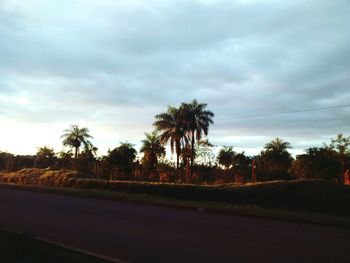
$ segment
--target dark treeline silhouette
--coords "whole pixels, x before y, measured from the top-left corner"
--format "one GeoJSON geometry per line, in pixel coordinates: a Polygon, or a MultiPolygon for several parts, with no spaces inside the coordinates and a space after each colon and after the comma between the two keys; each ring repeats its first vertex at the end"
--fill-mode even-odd
{"type": "Polygon", "coordinates": [[[138,158],[138,152],[130,142],[123,142],[103,156],[97,157],[97,148],[92,143],[88,128],[71,125],[69,129],[66,129],[61,137],[66,150],[57,153],[51,148],[45,146],[39,148],[35,156],[14,155],[10,153],[0,152],[0,170],[7,172],[17,171],[26,168],[38,168],[52,170],[75,170],[89,175],[95,178],[107,180],[127,180],[202,184],[243,183],[259,181],[302,179],[318,178],[338,182],[350,182],[344,177],[349,176],[350,162],[350,138],[339,133],[329,144],[325,144],[321,147],[313,147],[305,150],[305,154],[297,155],[295,160],[289,152],[291,145],[287,142],[277,138],[266,144],[260,153],[255,156],[248,156],[243,152],[236,152],[232,146],[223,146],[215,157],[214,146],[206,139],[202,139],[209,133],[209,125],[213,123],[214,114],[206,109],[207,105],[194,100],[189,103],[182,103],[178,108],[169,106],[166,112],[156,115],[154,125],[155,131],[145,134],[140,151],[140,157],[138,158]],[[165,157],[167,143],[171,151],[176,157],[175,164],[165,157]]]}

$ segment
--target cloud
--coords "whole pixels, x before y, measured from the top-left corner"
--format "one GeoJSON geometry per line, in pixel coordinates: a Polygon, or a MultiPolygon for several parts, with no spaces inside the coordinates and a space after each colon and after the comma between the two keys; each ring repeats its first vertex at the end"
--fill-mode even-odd
{"type": "MultiPolygon", "coordinates": [[[[60,143],[53,129],[64,128],[72,123],[80,123],[96,130],[96,145],[100,147],[102,153],[121,139],[139,143],[145,131],[151,131],[154,115],[166,110],[167,105],[176,105],[194,98],[207,103],[209,108],[215,113],[215,125],[210,128],[210,139],[217,144],[227,144],[256,151],[272,138],[278,136],[290,141],[300,150],[323,141],[339,132],[350,134],[348,123],[350,113],[349,108],[343,108],[247,118],[236,118],[242,116],[263,113],[275,113],[335,105],[347,104],[350,97],[350,33],[347,26],[350,22],[350,3],[346,1],[232,1],[198,0],[154,1],[147,3],[138,0],[128,1],[55,1],[31,0],[26,2],[5,0],[0,3],[0,79],[1,129],[7,127],[9,135],[21,123],[30,130],[41,131],[58,148],[60,143]]],[[[22,144],[24,151],[35,151],[34,145],[28,140],[22,144]]],[[[15,137],[0,140],[16,141],[15,137]]]]}

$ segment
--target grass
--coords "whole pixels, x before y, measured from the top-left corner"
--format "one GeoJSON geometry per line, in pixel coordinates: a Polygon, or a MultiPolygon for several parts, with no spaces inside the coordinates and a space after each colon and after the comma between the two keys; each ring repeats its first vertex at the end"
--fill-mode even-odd
{"type": "Polygon", "coordinates": [[[65,262],[66,263],[106,263],[106,261],[99,259],[66,249],[35,239],[34,237],[27,234],[21,234],[15,233],[8,231],[0,230],[0,262],[13,263],[23,262],[28,263],[44,262],[57,263],[65,262]]]}

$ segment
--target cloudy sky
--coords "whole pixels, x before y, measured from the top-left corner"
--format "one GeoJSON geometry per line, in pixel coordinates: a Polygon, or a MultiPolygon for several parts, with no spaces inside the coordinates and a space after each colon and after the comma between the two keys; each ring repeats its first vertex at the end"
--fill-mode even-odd
{"type": "Polygon", "coordinates": [[[350,0],[154,0],[150,1],[136,0],[0,0],[0,150],[21,154],[35,154],[37,147],[47,145],[61,151],[60,134],[71,124],[78,124],[89,128],[100,155],[126,140],[139,146],[145,132],[151,132],[155,114],[165,111],[168,105],[176,106],[196,98],[201,102],[208,103],[208,108],[215,113],[215,124],[210,127],[209,140],[216,145],[233,145],[237,151],[244,150],[250,154],[258,153],[265,143],[278,136],[292,143],[294,154],[310,146],[319,146],[341,132],[348,136],[350,132],[350,0]]]}

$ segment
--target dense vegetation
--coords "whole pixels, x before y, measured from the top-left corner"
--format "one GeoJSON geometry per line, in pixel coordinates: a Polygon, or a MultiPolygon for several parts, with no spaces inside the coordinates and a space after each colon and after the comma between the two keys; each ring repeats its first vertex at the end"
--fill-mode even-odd
{"type": "Polygon", "coordinates": [[[143,181],[180,183],[204,184],[243,183],[261,181],[303,179],[317,178],[337,182],[344,182],[344,174],[349,174],[350,162],[350,138],[339,134],[331,140],[330,144],[325,144],[321,147],[314,147],[305,150],[305,154],[298,155],[294,160],[288,150],[292,147],[289,143],[279,138],[269,141],[257,156],[248,156],[243,152],[237,153],[232,146],[223,146],[215,157],[213,150],[214,146],[206,139],[202,139],[209,134],[209,127],[213,122],[214,113],[206,109],[207,105],[194,100],[188,103],[183,103],[178,107],[168,107],[167,111],[155,116],[154,132],[145,134],[140,151],[140,156],[132,144],[124,142],[110,151],[104,156],[97,156],[97,148],[92,143],[93,138],[89,133],[89,128],[72,125],[61,136],[64,149],[56,154],[53,149],[46,146],[39,148],[35,156],[15,156],[10,153],[0,152],[0,171],[7,172],[19,171],[24,168],[37,168],[53,170],[73,170],[97,179],[112,180],[143,181]],[[176,156],[176,162],[174,163],[165,158],[165,147],[169,143],[171,152],[176,156]]]}

